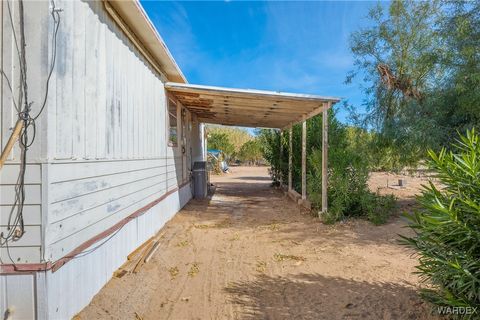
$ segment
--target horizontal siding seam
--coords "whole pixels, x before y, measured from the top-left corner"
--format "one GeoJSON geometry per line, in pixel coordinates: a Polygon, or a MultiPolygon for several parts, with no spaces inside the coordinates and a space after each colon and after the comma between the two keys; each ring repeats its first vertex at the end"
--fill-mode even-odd
{"type": "MultiPolygon", "coordinates": [[[[119,212],[120,212],[133,206],[156,194],[160,192],[167,191],[165,190],[160,190],[162,191],[152,193],[141,199],[117,211],[110,214],[110,215],[106,216],[99,220],[95,221],[95,222],[88,225],[81,229],[77,230],[73,233],[69,234],[62,238],[54,241],[49,244],[49,245],[53,245],[58,243],[59,242],[69,238],[80,232],[81,232],[98,223],[113,216],[119,212]]],[[[167,193],[163,193],[162,196],[165,194],[167,193]]]]}
{"type": "MultiPolygon", "coordinates": [[[[165,173],[161,173],[159,174],[153,175],[146,177],[140,179],[134,180],[120,184],[111,186],[110,187],[100,188],[94,191],[88,192],[78,195],[67,198],[62,199],[51,202],[49,203],[52,204],[56,204],[62,202],[68,201],[74,199],[84,196],[93,194],[104,191],[113,189],[115,188],[124,186],[138,182],[162,176],[162,175],[166,175],[165,173]]],[[[159,184],[165,181],[161,181],[157,183],[159,184]]]]}
{"type": "Polygon", "coordinates": [[[160,165],[158,166],[150,167],[138,169],[123,171],[108,174],[96,175],[79,178],[55,181],[54,181],[49,184],[57,184],[76,181],[89,179],[101,177],[114,176],[114,175],[130,173],[145,170],[160,168],[166,167],[166,165],[160,165]]]}
{"type": "MultiPolygon", "coordinates": [[[[49,161],[48,161],[44,163],[55,165],[67,165],[72,164],[93,163],[105,163],[109,162],[138,161],[147,161],[162,160],[171,159],[168,157],[157,157],[147,158],[133,157],[129,157],[131,158],[109,159],[94,159],[90,160],[88,159],[84,159],[76,161],[70,161],[73,159],[71,159],[67,161],[54,161],[53,159],[49,161]]],[[[41,164],[39,163],[34,163],[37,164],[41,164]]]]}
{"type": "Polygon", "coordinates": [[[177,191],[179,192],[184,187],[188,185],[187,183],[169,191],[156,200],[139,209],[123,219],[113,226],[83,243],[77,247],[68,254],[54,262],[36,263],[12,264],[0,264],[0,274],[25,274],[38,272],[42,272],[50,270],[54,272],[63,266],[71,260],[94,244],[112,234],[132,220],[140,216],[169,196],[177,191]]]}
{"type": "MultiPolygon", "coordinates": [[[[91,207],[86,209],[84,209],[73,214],[58,220],[54,221],[53,221],[49,224],[54,224],[68,219],[77,215],[93,209],[95,209],[102,206],[120,199],[134,194],[145,190],[146,189],[159,185],[164,184],[162,183],[166,181],[161,181],[143,188],[118,197],[113,199],[91,207]]],[[[161,192],[163,189],[158,191],[156,192],[161,192]]]]}

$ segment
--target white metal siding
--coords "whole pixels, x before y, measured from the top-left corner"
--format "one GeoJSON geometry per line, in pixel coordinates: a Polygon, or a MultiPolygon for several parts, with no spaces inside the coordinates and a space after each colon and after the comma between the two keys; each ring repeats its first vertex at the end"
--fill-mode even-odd
{"type": "MultiPolygon", "coordinates": [[[[188,185],[171,194],[163,201],[149,210],[143,215],[130,222],[110,239],[97,249],[91,252],[87,249],[88,254],[81,254],[54,273],[47,271],[45,285],[48,304],[46,319],[68,319],[83,309],[112,276],[113,272],[125,262],[128,254],[158,231],[192,196],[188,185]]],[[[96,243],[91,247],[97,247],[96,243]]]]}
{"type": "Polygon", "coordinates": [[[52,118],[49,123],[55,133],[56,140],[50,151],[50,158],[55,159],[89,159],[93,160],[110,159],[139,159],[165,156],[165,94],[160,76],[152,69],[104,10],[102,2],[96,1],[88,2],[76,1],[57,1],[57,6],[63,9],[58,45],[59,51],[54,82],[49,104],[52,118]]]}
{"type": "MultiPolygon", "coordinates": [[[[55,0],[55,5],[60,11],[61,21],[57,44],[57,60],[49,88],[47,107],[37,123],[37,139],[29,154],[26,191],[27,197],[24,213],[27,232],[9,251],[16,263],[32,263],[44,261],[55,261],[136,211],[170,191],[180,187],[187,177],[185,171],[188,166],[181,152],[181,146],[173,148],[167,145],[166,107],[163,80],[148,64],[105,11],[101,1],[78,1],[55,0]]],[[[127,224],[116,233],[91,246],[95,247],[107,240],[99,249],[81,254],[54,273],[50,271],[17,275],[0,275],[0,314],[4,314],[7,307],[19,306],[13,318],[65,319],[71,317],[85,306],[124,261],[131,251],[158,231],[191,197],[191,188],[187,185],[171,193],[161,202],[127,224]]],[[[51,40],[54,25],[49,11],[49,1],[26,1],[25,5],[29,71],[34,108],[38,108],[44,92],[49,62],[52,54],[51,40]]],[[[0,228],[4,228],[14,197],[14,186],[18,172],[18,147],[0,173],[0,228]]],[[[18,87],[18,66],[15,62],[11,28],[5,17],[6,2],[2,1],[0,14],[2,28],[1,65],[11,79],[14,86],[18,87]]],[[[15,122],[12,98],[5,81],[1,80],[1,99],[0,144],[3,148],[15,122]]],[[[7,263],[5,248],[0,248],[2,262],[7,263]]]]}
{"type": "MultiPolygon", "coordinates": [[[[40,162],[45,150],[44,146],[45,140],[42,133],[45,129],[45,117],[40,117],[36,122],[36,135],[34,144],[30,147],[27,154],[26,185],[26,204],[24,211],[25,235],[19,241],[10,241],[8,244],[9,250],[6,246],[0,247],[0,258],[5,263],[31,263],[40,262],[42,237],[41,222],[41,205],[42,187],[40,162]]],[[[0,6],[0,67],[4,74],[0,76],[0,148],[3,150],[12,132],[13,127],[17,120],[17,112],[14,106],[18,101],[20,82],[20,71],[19,56],[17,52],[13,30],[17,39],[17,43],[20,47],[19,16],[19,3],[14,1],[1,1],[0,6]]],[[[48,29],[48,22],[47,18],[48,2],[26,1],[24,5],[26,15],[25,30],[28,90],[28,95],[33,115],[37,115],[44,97],[45,77],[48,59],[48,47],[45,40],[48,29]]],[[[6,228],[15,199],[15,191],[19,170],[20,149],[17,142],[10,154],[7,163],[0,172],[0,232],[6,232],[6,228]]],[[[29,131],[31,138],[34,131],[29,131]]]]}
{"type": "Polygon", "coordinates": [[[61,258],[80,245],[144,206],[157,199],[168,191],[178,188],[184,180],[181,147],[172,148],[167,145],[166,110],[166,99],[162,79],[149,65],[106,12],[101,2],[57,1],[56,6],[62,9],[62,23],[59,33],[59,53],[52,93],[49,99],[49,131],[54,131],[49,151],[47,204],[48,214],[45,235],[45,259],[53,261],[61,258]],[[84,30],[83,34],[76,30],[84,30]]]}
{"type": "Polygon", "coordinates": [[[11,316],[7,319],[36,319],[35,300],[35,276],[32,274],[20,274],[18,275],[0,275],[0,313],[6,320],[7,309],[11,316]]]}
{"type": "MultiPolygon", "coordinates": [[[[38,263],[41,259],[42,230],[41,225],[41,165],[37,164],[29,164],[26,169],[25,190],[26,196],[23,214],[25,227],[25,234],[18,241],[9,241],[7,246],[0,247],[0,257],[4,263],[38,263]]],[[[14,163],[5,165],[0,172],[0,232],[6,233],[11,211],[15,201],[15,189],[19,171],[19,165],[14,163]]],[[[11,220],[15,217],[16,208],[14,211],[11,220]]]]}

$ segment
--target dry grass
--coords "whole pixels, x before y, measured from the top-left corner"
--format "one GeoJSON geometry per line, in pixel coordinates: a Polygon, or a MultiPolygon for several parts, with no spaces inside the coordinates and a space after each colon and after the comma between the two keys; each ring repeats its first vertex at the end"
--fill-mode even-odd
{"type": "Polygon", "coordinates": [[[240,237],[238,233],[236,231],[233,236],[230,238],[229,237],[229,241],[236,241],[240,239],[240,237]]]}
{"type": "Polygon", "coordinates": [[[179,242],[176,244],[176,247],[185,247],[190,245],[188,244],[190,244],[188,240],[184,240],[179,242]]]}
{"type": "Polygon", "coordinates": [[[188,270],[188,274],[191,278],[192,277],[196,276],[199,272],[200,271],[199,266],[197,262],[194,262],[191,267],[189,271],[188,270]]]}
{"type": "Polygon", "coordinates": [[[267,263],[264,261],[258,261],[256,265],[256,271],[261,273],[265,273],[267,267],[267,263]]]}
{"type": "Polygon", "coordinates": [[[291,260],[289,261],[306,261],[306,258],[302,256],[290,255],[278,253],[275,253],[273,257],[274,261],[279,262],[291,260]]]}
{"type": "Polygon", "coordinates": [[[215,225],[201,224],[194,224],[194,228],[199,229],[204,229],[213,228],[214,226],[215,225]]]}
{"type": "Polygon", "coordinates": [[[213,224],[193,224],[194,228],[198,229],[202,229],[219,228],[225,228],[230,226],[231,224],[232,223],[228,220],[226,220],[213,224]]]}
{"type": "Polygon", "coordinates": [[[179,273],[179,271],[178,267],[174,266],[176,267],[172,267],[168,269],[168,271],[170,275],[172,280],[176,278],[176,277],[179,273]]]}

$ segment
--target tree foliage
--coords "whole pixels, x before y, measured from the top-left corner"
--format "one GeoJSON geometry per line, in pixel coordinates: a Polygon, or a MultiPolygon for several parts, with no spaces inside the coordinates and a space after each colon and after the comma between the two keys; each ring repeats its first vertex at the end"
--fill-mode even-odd
{"type": "Polygon", "coordinates": [[[385,158],[392,168],[415,164],[424,157],[428,148],[438,150],[449,143],[456,131],[471,128],[480,124],[480,53],[480,1],[405,1],[395,0],[386,9],[384,4],[379,4],[369,12],[371,26],[353,33],[351,37],[351,50],[355,58],[354,63],[355,69],[347,75],[347,83],[360,76],[364,84],[366,114],[356,117],[358,124],[376,133],[371,141],[371,147],[385,149],[390,156],[385,158]]]}
{"type": "Polygon", "coordinates": [[[231,143],[230,138],[227,134],[228,133],[217,132],[213,132],[208,134],[207,145],[208,143],[208,149],[214,149],[219,150],[223,152],[227,158],[231,157],[235,151],[235,146],[231,143]]]}
{"type": "Polygon", "coordinates": [[[260,142],[258,139],[253,139],[255,140],[250,140],[244,143],[241,147],[237,155],[237,157],[241,162],[249,164],[258,164],[263,158],[262,150],[260,142]]]}
{"type": "Polygon", "coordinates": [[[414,237],[408,238],[404,237],[404,243],[416,249],[420,257],[418,269],[424,280],[432,284],[433,288],[422,290],[423,296],[430,301],[441,306],[477,308],[477,313],[464,318],[478,319],[480,315],[480,137],[472,130],[452,145],[450,152],[444,148],[439,153],[429,150],[430,159],[428,164],[436,173],[443,188],[439,189],[432,183],[425,187],[423,192],[419,199],[422,209],[409,217],[412,222],[411,226],[416,233],[414,237]]]}

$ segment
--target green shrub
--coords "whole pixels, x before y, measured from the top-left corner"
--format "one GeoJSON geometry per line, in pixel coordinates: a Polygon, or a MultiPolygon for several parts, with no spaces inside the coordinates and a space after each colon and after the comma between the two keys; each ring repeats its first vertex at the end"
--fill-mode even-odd
{"type": "Polygon", "coordinates": [[[380,195],[370,192],[362,198],[363,212],[366,212],[367,219],[376,225],[380,225],[386,223],[396,207],[396,200],[395,196],[391,195],[380,195]]]}
{"type": "Polygon", "coordinates": [[[418,200],[422,209],[407,217],[412,221],[411,228],[417,233],[411,238],[403,237],[403,243],[412,247],[418,252],[419,260],[418,271],[424,281],[430,284],[430,288],[422,290],[421,295],[429,301],[437,305],[447,307],[467,307],[478,308],[476,314],[461,316],[466,319],[480,319],[480,313],[480,138],[472,129],[454,144],[451,151],[443,150],[436,155],[433,151],[429,151],[429,165],[437,174],[441,187],[437,187],[432,183],[425,187],[418,200]]]}
{"type": "MultiPolygon", "coordinates": [[[[322,215],[322,220],[326,223],[333,223],[351,217],[360,217],[365,218],[376,224],[385,223],[390,215],[395,205],[394,197],[385,197],[370,192],[367,184],[369,171],[368,158],[363,141],[364,135],[354,135],[351,128],[339,122],[335,116],[335,110],[329,113],[329,120],[328,199],[329,206],[328,211],[322,215]]],[[[322,114],[307,120],[307,196],[316,210],[321,210],[322,194],[322,114]]],[[[273,180],[278,180],[282,179],[285,184],[288,180],[288,146],[289,132],[284,132],[282,140],[278,131],[272,130],[261,130],[259,139],[262,143],[264,158],[270,163],[273,180]],[[283,153],[280,155],[280,144],[283,144],[283,153]]],[[[292,177],[293,188],[301,193],[301,125],[294,125],[293,131],[292,177]]]]}

